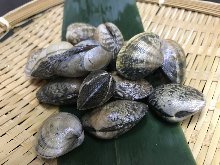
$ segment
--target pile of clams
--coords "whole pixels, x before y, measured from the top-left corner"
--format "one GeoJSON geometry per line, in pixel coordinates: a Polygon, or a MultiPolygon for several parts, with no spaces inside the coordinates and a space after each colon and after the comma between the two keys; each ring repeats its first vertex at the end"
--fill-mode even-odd
{"type": "MultiPolygon", "coordinates": [[[[116,138],[125,133],[131,129],[142,120],[147,120],[147,115],[149,110],[163,119],[168,122],[179,122],[201,111],[205,105],[205,100],[203,94],[199,91],[189,86],[183,85],[186,67],[186,58],[183,48],[175,41],[171,40],[161,39],[157,34],[145,32],[136,35],[126,42],[124,41],[123,36],[118,27],[112,23],[108,22],[95,27],[91,25],[83,23],[72,23],[67,29],[66,40],[58,43],[54,43],[45,48],[33,51],[28,60],[25,69],[26,75],[33,78],[46,79],[48,82],[41,87],[37,93],[37,98],[40,103],[59,105],[71,105],[80,111],[84,111],[85,115],[80,119],[73,114],[61,112],[49,117],[43,124],[38,133],[36,149],[38,155],[44,158],[55,158],[64,154],[72,150],[82,144],[84,139],[84,130],[95,137],[103,139],[109,139],[116,138]],[[170,82],[159,86],[151,85],[147,80],[152,74],[156,74],[159,69],[170,82]]],[[[159,78],[152,81],[162,81],[159,78]]]]}

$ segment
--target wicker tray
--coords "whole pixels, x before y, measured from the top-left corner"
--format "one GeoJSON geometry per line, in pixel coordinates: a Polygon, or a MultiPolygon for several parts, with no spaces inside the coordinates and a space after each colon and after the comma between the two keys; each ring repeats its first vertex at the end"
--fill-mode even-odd
{"type": "MultiPolygon", "coordinates": [[[[220,66],[220,6],[213,3],[207,3],[195,1],[188,3],[188,1],[167,0],[165,4],[160,6],[152,0],[150,4],[148,1],[137,2],[142,19],[145,28],[160,35],[161,37],[174,39],[182,45],[187,55],[187,77],[185,84],[196,88],[203,92],[207,99],[207,104],[203,112],[194,116],[181,124],[187,140],[195,158],[198,164],[203,164],[207,165],[211,164],[216,165],[220,165],[220,66]]],[[[56,164],[56,160],[47,162],[36,156],[33,146],[36,132],[43,121],[52,114],[57,112],[58,108],[51,106],[46,107],[39,104],[35,97],[36,91],[43,82],[41,81],[30,81],[24,74],[24,67],[29,53],[32,49],[44,47],[50,43],[59,41],[61,37],[61,29],[63,13],[63,5],[60,5],[45,12],[33,20],[34,21],[22,28],[17,28],[14,34],[9,38],[0,44],[0,73],[1,77],[0,90],[0,164],[10,165],[21,164],[56,164]]]]}

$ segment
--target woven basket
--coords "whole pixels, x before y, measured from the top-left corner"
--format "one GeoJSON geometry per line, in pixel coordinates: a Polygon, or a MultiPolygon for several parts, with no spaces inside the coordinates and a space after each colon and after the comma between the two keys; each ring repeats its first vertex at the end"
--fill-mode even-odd
{"type": "MultiPolygon", "coordinates": [[[[181,124],[187,140],[195,158],[198,164],[213,165],[220,165],[220,66],[220,6],[213,3],[207,3],[195,1],[188,3],[188,1],[168,0],[161,7],[152,0],[150,4],[148,1],[137,2],[140,13],[145,29],[149,30],[158,34],[163,38],[170,38],[175,40],[182,45],[187,55],[187,71],[185,85],[193,86],[203,92],[207,99],[207,104],[204,110],[200,113],[185,121],[181,124]]],[[[37,90],[43,81],[29,80],[24,74],[24,66],[27,60],[27,57],[30,51],[36,48],[46,47],[49,43],[61,40],[61,29],[63,13],[63,5],[59,5],[34,18],[32,22],[22,28],[17,28],[14,34],[9,38],[0,44],[0,73],[1,77],[0,88],[0,164],[10,165],[21,164],[56,164],[56,160],[46,161],[36,156],[33,145],[35,140],[35,135],[39,127],[44,120],[52,114],[58,111],[58,107],[40,105],[37,100],[35,95],[37,90]]]]}

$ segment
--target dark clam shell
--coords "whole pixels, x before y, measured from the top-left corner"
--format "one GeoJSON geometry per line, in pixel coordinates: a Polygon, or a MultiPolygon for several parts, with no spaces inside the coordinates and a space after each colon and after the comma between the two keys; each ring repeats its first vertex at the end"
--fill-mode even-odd
{"type": "Polygon", "coordinates": [[[164,61],[162,65],[162,68],[164,72],[173,83],[183,83],[185,77],[186,63],[186,59],[184,51],[182,48],[176,41],[172,40],[163,40],[161,48],[161,51],[164,57],[164,61]]]}
{"type": "Polygon", "coordinates": [[[82,82],[82,80],[80,79],[76,79],[72,78],[74,79],[63,79],[53,80],[42,86],[38,91],[36,95],[38,100],[42,103],[44,103],[56,105],[75,104],[76,104],[79,92],[80,86],[82,82]]]}
{"type": "Polygon", "coordinates": [[[151,33],[144,32],[137,35],[133,37],[122,47],[117,56],[116,63],[116,68],[119,74],[128,79],[133,80],[137,80],[145,77],[161,66],[163,62],[163,56],[160,50],[161,42],[158,35],[151,33]]]}
{"type": "Polygon", "coordinates": [[[115,138],[124,133],[128,131],[134,126],[144,117],[148,110],[148,106],[146,104],[134,101],[124,100],[116,100],[118,101],[111,102],[102,106],[97,108],[91,112],[82,117],[82,123],[85,130],[99,138],[106,139],[110,139],[115,138]]]}
{"type": "Polygon", "coordinates": [[[152,92],[148,98],[149,106],[158,114],[166,120],[172,122],[178,122],[183,120],[201,111],[205,106],[205,101],[204,97],[202,93],[196,89],[189,86],[186,86],[178,84],[167,84],[154,88],[156,89],[152,92]]]}
{"type": "Polygon", "coordinates": [[[137,80],[131,81],[133,80],[128,80],[120,76],[119,76],[114,72],[112,75],[116,83],[115,90],[115,92],[114,97],[117,98],[129,100],[136,100],[145,98],[153,91],[153,87],[152,86],[148,81],[144,79],[137,80]]]}
{"type": "Polygon", "coordinates": [[[99,70],[97,71],[91,72],[84,80],[80,88],[80,90],[77,102],[77,108],[80,110],[84,110],[94,108],[102,105],[110,99],[114,93],[115,87],[115,83],[111,75],[105,71],[103,70],[99,70]]]}

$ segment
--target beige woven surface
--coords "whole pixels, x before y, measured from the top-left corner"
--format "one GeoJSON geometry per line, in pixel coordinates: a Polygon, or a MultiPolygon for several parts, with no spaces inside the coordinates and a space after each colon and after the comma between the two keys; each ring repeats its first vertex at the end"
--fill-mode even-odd
{"type": "MultiPolygon", "coordinates": [[[[137,3],[145,29],[159,34],[163,38],[170,38],[179,42],[183,47],[187,55],[187,77],[185,83],[198,89],[203,92],[207,99],[207,104],[203,112],[183,122],[182,127],[189,145],[198,164],[213,165],[220,165],[220,68],[220,15],[217,17],[196,12],[188,11],[179,8],[163,6],[160,7],[156,4],[151,4],[143,2],[137,3]]],[[[39,104],[35,97],[35,93],[42,83],[41,81],[31,81],[26,78],[23,71],[29,52],[34,49],[47,46],[50,42],[55,42],[60,40],[63,11],[63,6],[61,5],[45,12],[42,16],[37,18],[30,24],[20,29],[17,29],[13,36],[12,36],[0,44],[0,74],[1,78],[0,85],[0,164],[10,165],[21,164],[56,164],[56,161],[45,161],[36,156],[33,146],[36,132],[43,121],[49,116],[59,110],[55,107],[50,106],[46,107],[39,104]]],[[[216,9],[216,5],[208,4],[208,7],[202,4],[202,8],[197,11],[207,10],[216,9]]]]}

